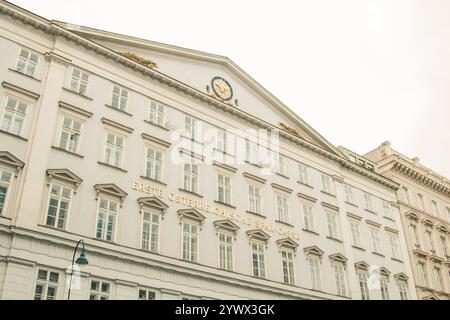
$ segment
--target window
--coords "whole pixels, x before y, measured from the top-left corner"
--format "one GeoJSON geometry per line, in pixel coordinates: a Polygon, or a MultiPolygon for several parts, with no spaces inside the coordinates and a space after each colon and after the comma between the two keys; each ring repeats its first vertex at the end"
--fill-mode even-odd
{"type": "Polygon", "coordinates": [[[263,243],[253,241],[252,243],[251,241],[252,257],[253,275],[257,277],[265,278],[266,275],[265,270],[265,244],[263,243]]]}
{"type": "Polygon", "coordinates": [[[294,284],[294,255],[292,251],[285,249],[281,251],[282,258],[283,278],[284,283],[289,284],[294,284]]]}
{"type": "Polygon", "coordinates": [[[437,202],[434,200],[431,201],[432,205],[433,213],[436,217],[437,216],[439,215],[439,208],[437,202]]]}
{"type": "Polygon", "coordinates": [[[113,85],[112,98],[111,106],[117,109],[124,111],[126,111],[128,100],[129,95],[128,90],[127,90],[116,85],[113,85]]]}
{"type": "Polygon", "coordinates": [[[68,218],[69,209],[72,197],[72,189],[68,187],[58,184],[52,182],[50,189],[50,193],[49,197],[47,214],[46,221],[46,225],[52,227],[61,229],[65,229],[68,218]]]}
{"type": "Polygon", "coordinates": [[[218,151],[225,153],[227,153],[228,147],[227,134],[226,130],[221,129],[217,129],[217,134],[216,147],[218,151]]]}
{"type": "Polygon", "coordinates": [[[118,212],[118,202],[104,198],[99,198],[99,204],[97,222],[96,234],[96,238],[109,241],[114,241],[115,226],[116,216],[118,212]]]}
{"type": "Polygon", "coordinates": [[[246,149],[245,158],[247,162],[254,164],[258,164],[258,156],[259,158],[258,151],[258,144],[255,142],[253,142],[248,139],[246,139],[246,149]]]}
{"type": "Polygon", "coordinates": [[[275,166],[273,171],[279,174],[284,175],[285,175],[285,169],[286,171],[285,162],[285,157],[278,153],[277,152],[273,152],[275,162],[275,166]]]}
{"type": "Polygon", "coordinates": [[[345,270],[345,265],[343,262],[339,261],[333,261],[334,276],[335,276],[336,291],[337,295],[342,296],[346,296],[346,291],[345,270]]]}
{"type": "Polygon", "coordinates": [[[303,184],[309,184],[308,167],[305,165],[300,163],[298,164],[299,178],[299,182],[303,184]]]}
{"type": "Polygon", "coordinates": [[[230,204],[231,204],[231,180],[229,176],[218,174],[218,201],[223,203],[230,204]]]}
{"type": "Polygon", "coordinates": [[[448,219],[450,222],[450,207],[445,208],[447,209],[448,219]]]}
{"type": "Polygon", "coordinates": [[[389,203],[390,202],[388,202],[384,200],[382,202],[383,209],[383,213],[385,217],[392,218],[391,207],[389,203]]]}
{"type": "Polygon", "coordinates": [[[368,210],[373,211],[372,196],[370,194],[366,193],[364,193],[365,207],[368,210]]]}
{"type": "Polygon", "coordinates": [[[408,289],[407,282],[404,280],[399,280],[398,283],[400,295],[401,300],[408,300],[408,289]]]}
{"type": "Polygon", "coordinates": [[[428,249],[430,253],[434,253],[435,252],[434,247],[434,245],[432,233],[431,231],[427,230],[426,233],[426,237],[427,241],[428,249]]]}
{"type": "Polygon", "coordinates": [[[337,239],[339,238],[338,230],[337,213],[333,212],[327,211],[327,218],[328,232],[328,236],[332,238],[337,239]]]}
{"type": "Polygon", "coordinates": [[[420,284],[425,287],[428,287],[428,280],[425,263],[420,261],[417,264],[420,281],[420,284]]]}
{"type": "Polygon", "coordinates": [[[277,204],[278,218],[280,221],[288,223],[289,222],[288,209],[288,201],[287,197],[283,196],[284,195],[277,194],[277,204]]]}
{"type": "Polygon", "coordinates": [[[418,193],[417,196],[419,210],[420,208],[422,211],[426,211],[426,209],[424,199],[422,194],[418,193]]]}
{"type": "Polygon", "coordinates": [[[81,128],[82,124],[81,121],[75,119],[66,115],[63,115],[62,118],[61,130],[59,142],[59,148],[63,149],[70,152],[74,153],[78,152],[79,142],[80,142],[81,128]]]}
{"type": "Polygon", "coordinates": [[[118,167],[121,167],[122,163],[123,154],[124,148],[124,138],[114,134],[108,132],[106,136],[106,141],[104,157],[104,162],[107,164],[118,167]]]}
{"type": "Polygon", "coordinates": [[[5,215],[8,196],[8,190],[10,189],[12,180],[12,173],[1,168],[0,169],[0,216],[5,215]]]}
{"type": "Polygon", "coordinates": [[[157,181],[161,181],[162,177],[162,152],[159,151],[155,149],[148,147],[147,150],[146,171],[146,177],[157,181]]]}
{"type": "Polygon", "coordinates": [[[316,255],[312,254],[311,253],[308,257],[308,261],[309,265],[310,273],[311,288],[314,290],[321,290],[321,286],[320,267],[320,257],[316,255]]]}
{"type": "Polygon", "coordinates": [[[197,262],[198,258],[198,232],[199,226],[196,224],[187,222],[183,222],[183,244],[182,248],[183,252],[182,253],[183,259],[189,261],[193,262],[197,262]]]}
{"type": "Polygon", "coordinates": [[[259,187],[253,185],[249,185],[248,187],[249,197],[249,211],[252,212],[256,213],[261,214],[261,192],[259,187]]]}
{"type": "Polygon", "coordinates": [[[359,284],[361,295],[361,299],[364,300],[370,300],[369,292],[368,287],[368,272],[364,270],[358,270],[357,273],[359,284]]]}
{"type": "Polygon", "coordinates": [[[350,221],[351,232],[352,234],[352,239],[353,245],[357,247],[361,247],[361,238],[360,227],[360,223],[359,223],[355,221],[350,221]]]}
{"type": "Polygon", "coordinates": [[[142,238],[142,249],[153,252],[158,252],[159,241],[160,219],[160,214],[152,211],[148,209],[144,209],[143,212],[142,238]]]}
{"type": "Polygon", "coordinates": [[[219,248],[219,267],[222,269],[229,270],[233,270],[233,236],[228,233],[224,232],[219,232],[218,234],[219,248]]]}
{"type": "MultiPolygon", "coordinates": [[[[447,257],[448,255],[447,247],[446,242],[446,238],[445,236],[441,236],[440,238],[441,242],[441,248],[443,256],[443,257],[447,257]]],[[[0,194],[0,204],[1,202],[1,192],[0,194]]],[[[1,212],[1,207],[0,209],[0,214],[1,212]]]]}
{"type": "Polygon", "coordinates": [[[188,191],[195,193],[198,193],[198,165],[193,163],[185,163],[184,166],[184,183],[183,188],[188,191]]]}
{"type": "Polygon", "coordinates": [[[439,267],[434,267],[434,273],[435,277],[436,289],[439,291],[444,291],[444,285],[441,270],[439,267]]]}
{"type": "Polygon", "coordinates": [[[420,244],[417,231],[417,226],[413,224],[411,224],[410,227],[411,233],[411,237],[415,246],[420,246],[420,244]]]}
{"type": "Polygon", "coordinates": [[[150,110],[149,121],[154,124],[161,126],[165,125],[164,124],[165,105],[158,103],[154,101],[150,101],[150,110]]]}
{"type": "Polygon", "coordinates": [[[354,203],[354,200],[353,187],[349,185],[345,184],[344,187],[345,191],[345,195],[346,201],[350,203],[354,203]]]}
{"type": "Polygon", "coordinates": [[[390,247],[391,247],[392,258],[399,259],[401,258],[400,255],[398,240],[398,236],[393,234],[388,234],[389,238],[390,247]]]}
{"type": "Polygon", "coordinates": [[[378,253],[380,253],[380,245],[379,230],[374,228],[370,228],[371,239],[372,241],[372,246],[373,252],[378,253]]]}
{"type": "Polygon", "coordinates": [[[304,203],[302,205],[303,215],[304,229],[312,231],[314,231],[314,220],[313,209],[312,205],[311,205],[304,203]]]}
{"type": "Polygon", "coordinates": [[[102,281],[98,280],[91,280],[90,293],[89,300],[109,300],[111,286],[109,282],[102,281]]]}
{"type": "Polygon", "coordinates": [[[156,300],[156,294],[154,291],[146,289],[139,289],[138,292],[138,300],[156,300]]]}
{"type": "Polygon", "coordinates": [[[27,49],[22,48],[20,52],[16,67],[16,71],[18,71],[32,77],[34,77],[35,71],[36,71],[39,60],[39,55],[27,49]]]}
{"type": "Polygon", "coordinates": [[[185,135],[189,138],[193,140],[195,140],[196,136],[196,123],[197,121],[195,119],[188,116],[185,116],[185,135]]]}
{"type": "Polygon", "coordinates": [[[381,292],[382,300],[389,300],[388,280],[388,277],[385,275],[381,275],[380,280],[380,288],[381,292]]]}
{"type": "Polygon", "coordinates": [[[73,69],[72,75],[70,83],[70,89],[80,94],[85,95],[87,91],[87,87],[89,82],[89,74],[85,72],[78,69],[73,69]]]}
{"type": "Polygon", "coordinates": [[[406,187],[402,187],[403,195],[404,199],[408,204],[410,203],[409,192],[407,188],[406,187]]]}
{"type": "Polygon", "coordinates": [[[41,269],[38,270],[34,298],[34,300],[55,300],[56,298],[59,279],[59,273],[41,269]]]}
{"type": "Polygon", "coordinates": [[[26,113],[28,108],[28,104],[15,98],[7,97],[6,104],[3,114],[1,126],[1,130],[17,135],[23,135],[24,128],[26,117],[26,113]]]}
{"type": "Polygon", "coordinates": [[[321,174],[322,188],[322,190],[330,194],[333,194],[333,191],[331,177],[325,174],[321,174]]]}

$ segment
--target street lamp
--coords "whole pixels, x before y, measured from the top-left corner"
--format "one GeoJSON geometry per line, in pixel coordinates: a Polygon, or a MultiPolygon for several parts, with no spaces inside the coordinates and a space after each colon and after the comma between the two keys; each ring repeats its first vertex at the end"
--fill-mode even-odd
{"type": "Polygon", "coordinates": [[[83,265],[87,265],[88,263],[88,261],[85,255],[85,251],[84,240],[80,239],[82,240],[79,240],[76,246],[74,251],[73,256],[71,267],[71,272],[69,285],[68,296],[68,300],[70,300],[71,290],[72,280],[74,263],[81,266],[83,265]],[[75,256],[78,248],[81,243],[82,245],[82,250],[80,256],[75,260],[75,256]]]}

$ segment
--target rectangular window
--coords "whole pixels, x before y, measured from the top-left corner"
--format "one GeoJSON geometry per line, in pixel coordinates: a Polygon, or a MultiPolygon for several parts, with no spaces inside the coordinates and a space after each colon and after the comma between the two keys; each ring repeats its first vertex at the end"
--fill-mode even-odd
{"type": "Polygon", "coordinates": [[[373,252],[378,253],[380,253],[380,245],[379,230],[374,228],[370,228],[371,239],[372,241],[372,246],[373,252]]]}
{"type": "Polygon", "coordinates": [[[392,218],[391,207],[388,201],[383,200],[382,203],[383,209],[383,213],[385,217],[392,218]]]}
{"type": "Polygon", "coordinates": [[[353,187],[349,185],[345,184],[344,186],[345,192],[346,201],[350,203],[354,203],[353,187]]]}
{"type": "Polygon", "coordinates": [[[253,185],[249,185],[248,187],[249,197],[249,211],[252,212],[261,214],[261,193],[260,188],[253,185]]]}
{"type": "Polygon", "coordinates": [[[196,138],[196,126],[197,122],[195,119],[188,116],[185,116],[185,135],[189,138],[193,140],[197,139],[196,138]]]}
{"type": "Polygon", "coordinates": [[[116,85],[113,85],[112,98],[111,106],[117,109],[124,111],[126,111],[127,107],[129,94],[127,90],[123,88],[116,85]]]}
{"type": "Polygon", "coordinates": [[[330,194],[333,194],[332,182],[332,178],[329,176],[325,174],[321,174],[322,188],[322,190],[330,194]]]}
{"type": "Polygon", "coordinates": [[[403,197],[406,202],[407,203],[409,204],[410,202],[409,191],[406,187],[402,187],[403,197]]]}
{"type": "Polygon", "coordinates": [[[265,270],[265,244],[258,242],[251,242],[252,256],[253,275],[257,277],[264,278],[265,278],[266,275],[265,270]]]}
{"type": "Polygon", "coordinates": [[[332,238],[337,239],[339,238],[338,229],[337,213],[328,211],[327,214],[328,235],[328,236],[332,238]]]}
{"type": "Polygon", "coordinates": [[[432,205],[433,213],[436,217],[437,216],[439,215],[439,208],[437,202],[434,200],[431,201],[432,205]]]}
{"type": "MultiPolygon", "coordinates": [[[[441,236],[440,238],[441,244],[441,250],[444,258],[445,256],[445,259],[448,255],[447,247],[446,242],[446,238],[445,236],[441,236]]],[[[0,192],[0,204],[1,202],[1,190],[0,192]]],[[[1,206],[0,208],[0,214],[1,212],[1,206]]]]}
{"type": "Polygon", "coordinates": [[[231,204],[231,180],[229,176],[218,174],[218,201],[223,203],[230,204],[231,204]]]}
{"type": "Polygon", "coordinates": [[[185,163],[184,166],[184,181],[183,188],[188,191],[195,193],[198,193],[198,165],[193,163],[185,163]]]}
{"type": "Polygon", "coordinates": [[[345,271],[345,267],[343,262],[338,261],[334,261],[333,264],[334,273],[335,277],[336,289],[337,295],[342,296],[346,296],[346,292],[345,271]]]}
{"type": "Polygon", "coordinates": [[[73,153],[77,153],[80,141],[82,122],[74,118],[70,117],[66,115],[63,115],[62,118],[61,130],[59,142],[59,148],[60,148],[73,153]]]}
{"type": "Polygon", "coordinates": [[[46,225],[52,227],[61,229],[65,229],[68,218],[69,209],[72,197],[72,189],[68,187],[58,184],[52,182],[50,189],[46,221],[46,225]]]}
{"type": "Polygon", "coordinates": [[[224,232],[219,232],[218,234],[219,248],[219,266],[221,269],[228,270],[233,270],[233,236],[228,233],[224,232]]]}
{"type": "Polygon", "coordinates": [[[161,181],[162,177],[162,152],[159,151],[155,149],[148,147],[147,150],[146,171],[146,177],[157,181],[161,181]]]}
{"type": "Polygon", "coordinates": [[[225,153],[227,153],[228,147],[228,142],[227,131],[222,129],[217,129],[216,147],[218,151],[225,153]]]}
{"type": "Polygon", "coordinates": [[[368,284],[367,279],[368,279],[368,275],[367,271],[362,270],[358,270],[357,273],[360,289],[361,295],[361,299],[364,300],[370,300],[369,292],[368,288],[368,284]]]}
{"type": "Polygon", "coordinates": [[[149,120],[150,122],[159,126],[164,126],[164,124],[165,106],[155,101],[151,101],[150,104],[150,109],[149,120]]]}
{"type": "Polygon", "coordinates": [[[417,195],[418,205],[419,209],[423,210],[421,211],[426,211],[425,202],[422,194],[418,193],[417,195]]]}
{"type": "Polygon", "coordinates": [[[283,278],[284,283],[289,284],[294,284],[294,256],[292,251],[290,250],[283,250],[281,251],[282,257],[283,278]]]}
{"type": "Polygon", "coordinates": [[[420,246],[420,244],[417,231],[417,226],[413,224],[410,225],[411,237],[415,246],[420,246]]]}
{"type": "Polygon", "coordinates": [[[425,263],[423,262],[418,262],[417,264],[420,281],[421,285],[425,287],[428,287],[428,280],[425,263]]]}
{"type": "Polygon", "coordinates": [[[258,164],[259,153],[258,150],[258,144],[255,142],[253,142],[248,139],[247,138],[245,142],[246,144],[246,148],[245,157],[246,161],[252,164],[258,164]]]}
{"type": "Polygon", "coordinates": [[[159,241],[160,219],[160,214],[158,213],[152,212],[149,210],[144,209],[143,212],[142,238],[142,249],[153,252],[158,252],[159,241]]]}
{"type": "Polygon", "coordinates": [[[89,74],[85,72],[78,69],[73,69],[73,70],[70,83],[70,88],[71,90],[81,94],[84,95],[86,94],[89,81],[89,74]]]}
{"type": "Polygon", "coordinates": [[[138,300],[156,300],[156,295],[155,291],[140,288],[138,291],[138,300]]]}
{"type": "Polygon", "coordinates": [[[6,101],[6,105],[2,116],[1,130],[20,136],[23,135],[24,128],[26,117],[26,113],[28,108],[28,104],[15,98],[7,97],[6,101]]]}
{"type": "Polygon", "coordinates": [[[59,279],[59,273],[42,269],[38,269],[34,298],[34,300],[55,300],[56,298],[59,279]]]}
{"type": "Polygon", "coordinates": [[[280,154],[276,152],[273,152],[275,165],[273,169],[274,169],[273,171],[282,175],[285,175],[285,169],[286,171],[285,164],[285,157],[280,154]]]}
{"type": "Polygon", "coordinates": [[[354,246],[362,248],[361,242],[360,223],[359,223],[355,221],[350,221],[350,224],[352,236],[352,242],[354,246]]]}
{"type": "Polygon", "coordinates": [[[107,282],[99,280],[91,280],[90,291],[89,300],[109,300],[111,290],[111,286],[109,282],[107,282]]]}
{"type": "Polygon", "coordinates": [[[289,222],[288,205],[288,198],[282,195],[278,194],[277,195],[277,204],[278,218],[280,221],[288,223],[289,222]]]}
{"type": "Polygon", "coordinates": [[[372,196],[370,194],[366,193],[364,193],[365,207],[368,210],[373,211],[372,196]]]}
{"type": "Polygon", "coordinates": [[[434,273],[435,277],[436,289],[439,291],[444,291],[444,285],[441,270],[439,267],[434,267],[434,273]]]}
{"type": "Polygon", "coordinates": [[[309,183],[308,168],[306,165],[299,163],[298,163],[299,181],[300,183],[308,185],[309,183]]]}
{"type": "Polygon", "coordinates": [[[408,289],[407,282],[404,280],[399,280],[398,283],[399,289],[401,300],[408,300],[408,289]]]}
{"type": "Polygon", "coordinates": [[[398,240],[398,236],[393,234],[389,234],[389,241],[391,249],[392,257],[393,258],[397,259],[401,259],[399,248],[398,240]]]}
{"type": "Polygon", "coordinates": [[[314,231],[314,223],[313,206],[309,204],[303,203],[302,206],[303,215],[304,229],[312,231],[314,231]]]}
{"type": "Polygon", "coordinates": [[[182,248],[183,252],[182,253],[183,259],[188,261],[197,262],[198,258],[198,229],[199,229],[198,225],[193,223],[183,222],[183,244],[182,248]]]}
{"type": "Polygon", "coordinates": [[[380,278],[380,288],[381,292],[382,300],[389,300],[388,280],[387,276],[383,275],[380,278]]]}
{"type": "Polygon", "coordinates": [[[27,49],[22,48],[20,52],[18,60],[16,66],[16,71],[23,73],[31,77],[34,77],[35,71],[36,71],[39,60],[39,55],[27,49]]]}
{"type": "Polygon", "coordinates": [[[96,234],[96,238],[108,241],[114,241],[114,237],[116,216],[118,212],[118,202],[114,201],[103,198],[99,198],[99,203],[97,223],[96,234]]]}
{"type": "Polygon", "coordinates": [[[308,258],[310,273],[311,288],[314,290],[321,290],[321,286],[320,267],[320,257],[315,255],[310,255],[308,258]]]}
{"type": "Polygon", "coordinates": [[[106,141],[104,157],[104,162],[112,166],[121,167],[122,163],[123,154],[124,148],[124,138],[119,136],[112,133],[107,133],[106,137],[106,141]]]}
{"type": "Polygon", "coordinates": [[[434,247],[434,243],[432,233],[431,231],[427,230],[426,232],[426,236],[428,247],[428,249],[430,253],[434,253],[435,252],[434,247]]]}
{"type": "Polygon", "coordinates": [[[0,216],[6,214],[6,208],[8,196],[8,190],[10,189],[12,181],[12,177],[13,177],[12,173],[1,168],[0,169],[0,216]]]}

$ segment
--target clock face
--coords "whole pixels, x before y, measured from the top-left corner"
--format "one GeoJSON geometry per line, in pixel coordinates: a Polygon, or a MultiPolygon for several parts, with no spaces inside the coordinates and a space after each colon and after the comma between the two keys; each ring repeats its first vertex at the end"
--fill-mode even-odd
{"type": "Polygon", "coordinates": [[[220,77],[216,77],[212,79],[211,84],[214,94],[219,98],[225,101],[227,101],[231,100],[233,96],[233,92],[231,87],[229,83],[224,79],[220,77]]]}

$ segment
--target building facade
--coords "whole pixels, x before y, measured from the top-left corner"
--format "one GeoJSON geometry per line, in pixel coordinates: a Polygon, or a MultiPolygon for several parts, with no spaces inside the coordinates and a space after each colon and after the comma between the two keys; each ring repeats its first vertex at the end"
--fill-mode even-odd
{"type": "Polygon", "coordinates": [[[450,220],[450,184],[449,180],[419,163],[419,158],[410,159],[392,148],[389,142],[385,142],[379,147],[370,152],[365,156],[376,162],[381,173],[400,184],[400,188],[397,195],[401,218],[405,232],[408,251],[412,265],[413,273],[416,285],[417,294],[419,299],[443,299],[448,300],[450,296],[450,259],[449,242],[450,220]]]}
{"type": "Polygon", "coordinates": [[[68,292],[68,281],[75,244],[81,239],[85,240],[88,265],[78,268],[70,299],[417,299],[396,196],[400,184],[379,174],[377,167],[364,166],[349,160],[349,150],[335,147],[232,62],[224,57],[45,19],[2,0],[0,4],[0,80],[0,299],[66,299],[68,292]]]}

